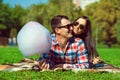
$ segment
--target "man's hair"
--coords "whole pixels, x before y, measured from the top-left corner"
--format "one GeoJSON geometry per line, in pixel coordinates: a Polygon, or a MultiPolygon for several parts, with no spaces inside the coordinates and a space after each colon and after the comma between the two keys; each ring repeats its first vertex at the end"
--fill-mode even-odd
{"type": "Polygon", "coordinates": [[[61,26],[61,20],[64,19],[70,19],[66,16],[64,15],[56,15],[58,16],[54,16],[51,21],[51,26],[53,31],[55,30],[53,29],[61,26]]]}

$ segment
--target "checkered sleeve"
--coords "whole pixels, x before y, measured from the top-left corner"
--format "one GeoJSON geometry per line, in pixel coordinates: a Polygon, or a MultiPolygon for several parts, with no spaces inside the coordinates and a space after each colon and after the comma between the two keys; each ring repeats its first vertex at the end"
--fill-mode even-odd
{"type": "Polygon", "coordinates": [[[85,50],[85,46],[84,43],[81,39],[78,44],[77,42],[78,45],[73,45],[78,47],[77,50],[76,57],[77,61],[76,59],[77,63],[75,64],[66,64],[67,68],[72,68],[76,69],[74,68],[81,69],[89,68],[88,58],[88,54],[86,48],[85,50]]]}
{"type": "Polygon", "coordinates": [[[40,55],[39,62],[39,63],[43,60],[45,60],[48,65],[49,63],[51,69],[54,64],[51,59],[52,53],[53,52],[48,52],[50,53],[45,53],[40,55]]]}

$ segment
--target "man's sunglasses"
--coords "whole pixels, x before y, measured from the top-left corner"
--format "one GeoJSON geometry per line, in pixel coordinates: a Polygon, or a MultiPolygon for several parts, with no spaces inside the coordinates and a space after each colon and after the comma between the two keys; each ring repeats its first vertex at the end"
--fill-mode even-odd
{"type": "Polygon", "coordinates": [[[72,24],[68,24],[64,26],[60,26],[57,28],[68,28],[68,29],[72,26],[74,25],[72,24]]]}
{"type": "Polygon", "coordinates": [[[77,23],[79,22],[75,22],[74,21],[73,26],[78,26],[79,24],[80,29],[84,29],[86,27],[82,24],[77,23]]]}

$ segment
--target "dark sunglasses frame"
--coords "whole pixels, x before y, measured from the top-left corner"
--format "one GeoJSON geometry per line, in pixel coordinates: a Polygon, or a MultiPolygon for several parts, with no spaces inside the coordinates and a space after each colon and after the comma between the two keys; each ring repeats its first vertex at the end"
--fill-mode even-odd
{"type": "Polygon", "coordinates": [[[73,26],[73,24],[68,24],[64,26],[60,26],[57,28],[71,28],[69,27],[73,26]]]}
{"type": "Polygon", "coordinates": [[[82,24],[77,23],[79,22],[75,22],[74,21],[73,26],[78,26],[79,24],[80,29],[84,29],[86,27],[82,24]]]}

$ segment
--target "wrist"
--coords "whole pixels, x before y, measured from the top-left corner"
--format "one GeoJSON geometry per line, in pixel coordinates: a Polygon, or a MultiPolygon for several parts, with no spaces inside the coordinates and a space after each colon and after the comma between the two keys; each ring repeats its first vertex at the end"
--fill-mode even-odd
{"type": "Polygon", "coordinates": [[[67,67],[67,65],[65,64],[63,64],[63,69],[66,69],[67,67]]]}

